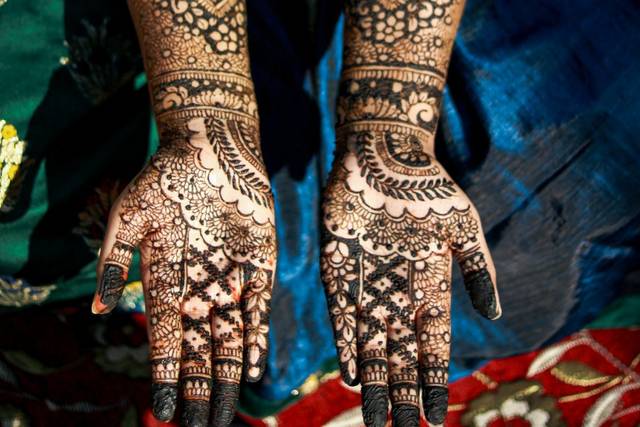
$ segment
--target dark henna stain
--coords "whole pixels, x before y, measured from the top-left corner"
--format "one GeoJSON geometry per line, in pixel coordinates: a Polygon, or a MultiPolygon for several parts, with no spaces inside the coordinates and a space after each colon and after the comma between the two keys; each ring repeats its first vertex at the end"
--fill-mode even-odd
{"type": "Polygon", "coordinates": [[[434,386],[423,386],[423,407],[426,418],[430,423],[438,425],[443,423],[446,417],[448,406],[448,390],[446,387],[434,386]]]}
{"type": "Polygon", "coordinates": [[[153,414],[159,421],[167,422],[172,419],[176,409],[178,388],[176,384],[152,383],[151,389],[152,399],[152,406],[153,414]]]}
{"type": "Polygon", "coordinates": [[[123,291],[125,285],[126,277],[125,271],[121,266],[113,264],[105,264],[105,265],[99,287],[98,292],[100,296],[100,302],[106,306],[107,306],[107,311],[111,311],[117,304],[123,291]]]}
{"type": "Polygon", "coordinates": [[[399,405],[392,405],[392,418],[394,427],[419,427],[420,423],[420,412],[418,407],[412,405],[403,404],[399,405]]]}
{"type": "Polygon", "coordinates": [[[226,427],[230,425],[234,418],[235,414],[235,410],[240,390],[239,384],[222,382],[214,382],[214,386],[213,390],[211,422],[214,427],[226,427]]]}
{"type": "Polygon", "coordinates": [[[386,386],[374,385],[362,385],[362,396],[363,416],[364,422],[367,427],[382,427],[386,424],[388,411],[388,390],[386,386]]]}
{"type": "Polygon", "coordinates": [[[209,402],[204,400],[185,400],[182,412],[181,421],[180,423],[181,427],[207,427],[208,423],[210,408],[209,402]]]}
{"type": "Polygon", "coordinates": [[[473,307],[483,316],[488,319],[492,320],[498,315],[497,306],[493,284],[489,272],[485,269],[482,270],[465,274],[464,279],[465,287],[470,296],[473,307]]]}
{"type": "Polygon", "coordinates": [[[486,267],[486,261],[482,252],[477,251],[469,253],[465,253],[460,262],[466,289],[470,297],[473,307],[484,317],[492,320],[498,316],[495,292],[491,277],[486,267]]]}

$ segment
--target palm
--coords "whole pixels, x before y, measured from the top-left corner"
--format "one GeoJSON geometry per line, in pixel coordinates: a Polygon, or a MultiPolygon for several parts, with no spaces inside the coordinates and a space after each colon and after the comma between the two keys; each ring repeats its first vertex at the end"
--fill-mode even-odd
{"type": "Polygon", "coordinates": [[[331,179],[325,193],[322,268],[343,376],[349,383],[362,382],[364,417],[367,425],[385,425],[387,413],[387,395],[392,402],[395,420],[418,420],[419,384],[423,385],[423,396],[427,418],[432,422],[441,423],[446,409],[450,335],[451,258],[456,257],[461,264],[475,306],[487,317],[498,317],[499,309],[493,286],[492,268],[477,215],[469,200],[452,181],[433,157],[424,152],[420,143],[410,135],[400,135],[387,132],[364,131],[343,135],[331,179]]]}
{"type": "Polygon", "coordinates": [[[122,199],[114,208],[104,246],[113,248],[105,257],[104,277],[93,309],[98,312],[111,310],[119,298],[134,247],[141,246],[147,312],[149,321],[150,353],[154,383],[154,408],[159,418],[168,419],[174,414],[178,378],[182,381],[182,394],[186,402],[183,421],[192,426],[208,421],[209,399],[213,395],[212,416],[217,425],[227,425],[233,416],[244,364],[248,380],[259,380],[266,361],[269,303],[275,264],[276,248],[272,200],[268,181],[261,168],[262,160],[251,139],[252,133],[230,132],[242,128],[239,123],[208,120],[181,124],[171,130],[169,140],[128,188],[122,199]],[[228,160],[252,153],[253,157],[241,166],[228,160]],[[234,134],[237,140],[229,143],[234,134]],[[244,179],[250,173],[253,179],[244,179]]]}

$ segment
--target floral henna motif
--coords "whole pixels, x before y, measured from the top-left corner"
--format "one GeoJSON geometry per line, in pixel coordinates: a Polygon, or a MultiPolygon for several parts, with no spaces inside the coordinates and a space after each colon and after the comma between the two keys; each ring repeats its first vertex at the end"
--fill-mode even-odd
{"type": "Polygon", "coordinates": [[[463,0],[347,0],[346,7],[344,65],[337,108],[337,139],[334,166],[324,195],[321,267],[342,375],[348,384],[362,383],[363,414],[366,426],[382,426],[386,423],[388,402],[391,401],[394,426],[419,426],[420,387],[425,415],[430,423],[441,424],[446,414],[450,337],[451,262],[454,258],[459,262],[474,307],[485,317],[494,318],[500,314],[494,272],[477,213],[466,196],[451,179],[434,157],[434,139],[450,53],[463,5],[463,0]]]}
{"type": "Polygon", "coordinates": [[[275,236],[272,218],[260,224],[257,205],[251,213],[241,212],[242,194],[236,195],[231,202],[225,200],[223,186],[233,188],[233,183],[225,181],[220,188],[212,184],[227,174],[216,175],[216,169],[206,169],[206,163],[217,165],[215,158],[206,160],[205,148],[212,154],[212,143],[200,141],[199,137],[207,135],[203,119],[195,119],[197,123],[181,122],[164,134],[164,143],[147,168],[130,187],[120,210],[120,225],[113,248],[107,257],[99,294],[103,304],[111,303],[113,290],[123,283],[123,269],[127,268],[134,247],[142,240],[150,248],[147,296],[154,389],[154,411],[159,418],[170,419],[175,408],[175,385],[179,378],[182,397],[187,401],[181,422],[191,425],[207,422],[209,415],[209,400],[213,404],[211,412],[217,425],[226,425],[233,417],[238,387],[242,374],[243,351],[247,354],[246,377],[252,381],[259,378],[266,360],[269,306],[275,258],[275,236]]]}
{"type": "Polygon", "coordinates": [[[418,69],[427,69],[444,76],[447,68],[453,38],[451,29],[455,30],[462,11],[463,1],[459,0],[348,0],[346,8],[347,22],[345,34],[345,66],[349,68],[356,66],[382,64],[400,66],[409,64],[418,69]]]}
{"type": "Polygon", "coordinates": [[[158,75],[179,70],[213,70],[226,71],[247,76],[249,67],[246,40],[246,21],[245,2],[241,0],[129,0],[130,9],[137,24],[138,33],[147,69],[158,75]]]}
{"type": "Polygon", "coordinates": [[[485,317],[493,317],[497,303],[493,283],[479,251],[481,232],[477,218],[467,201],[467,209],[451,207],[442,214],[430,207],[423,219],[407,213],[400,217],[393,217],[385,209],[367,206],[367,197],[349,190],[350,177],[343,166],[334,171],[325,195],[323,245],[321,265],[343,376],[347,382],[354,384],[359,378],[363,385],[363,411],[370,421],[366,425],[384,425],[387,401],[392,401],[394,420],[417,425],[419,414],[418,386],[422,385],[424,396],[425,413],[431,422],[440,421],[446,412],[446,391],[451,337],[450,324],[450,291],[452,254],[461,260],[465,280],[476,276],[486,278],[488,285],[483,288],[474,280],[467,282],[474,305],[485,317]],[[380,395],[389,396],[380,401],[380,395]]]}
{"type": "Polygon", "coordinates": [[[144,57],[151,97],[160,135],[160,148],[114,208],[104,247],[102,274],[94,304],[94,312],[107,312],[116,304],[124,283],[134,247],[141,246],[153,381],[153,412],[160,419],[166,421],[173,417],[178,395],[184,400],[181,423],[188,426],[229,425],[234,415],[243,368],[246,380],[257,381],[261,376],[266,362],[269,310],[276,255],[276,244],[271,189],[260,152],[258,111],[248,63],[245,4],[244,0],[128,0],[144,57]]]}

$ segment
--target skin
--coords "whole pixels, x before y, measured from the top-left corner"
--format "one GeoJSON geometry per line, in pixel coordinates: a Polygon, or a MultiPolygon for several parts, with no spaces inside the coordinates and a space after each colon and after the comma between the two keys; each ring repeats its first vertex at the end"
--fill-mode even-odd
{"type": "Polygon", "coordinates": [[[450,324],[452,260],[457,260],[474,307],[484,318],[497,319],[501,314],[495,270],[475,207],[434,156],[434,139],[449,58],[464,4],[458,0],[348,0],[346,4],[346,13],[344,66],[338,103],[337,146],[333,168],[324,194],[321,267],[343,380],[350,385],[362,383],[363,416],[366,426],[385,426],[390,401],[393,424],[404,427],[420,425],[420,403],[430,424],[443,424],[446,415],[448,394],[447,390],[451,335],[450,324]]]}
{"type": "Polygon", "coordinates": [[[92,307],[94,314],[108,313],[115,307],[124,287],[133,250],[140,248],[152,367],[152,395],[153,413],[159,420],[168,421],[174,417],[178,400],[182,398],[181,426],[228,426],[233,419],[242,375],[249,381],[260,380],[266,364],[269,308],[276,261],[276,245],[272,194],[260,151],[258,117],[246,46],[245,5],[243,0],[188,2],[180,0],[128,0],[143,54],[161,145],[156,154],[122,194],[112,208],[97,270],[98,284],[92,307]]]}

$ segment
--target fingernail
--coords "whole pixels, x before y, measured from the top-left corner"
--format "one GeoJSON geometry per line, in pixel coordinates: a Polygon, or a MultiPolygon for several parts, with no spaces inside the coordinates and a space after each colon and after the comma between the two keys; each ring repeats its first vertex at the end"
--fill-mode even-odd
{"type": "Polygon", "coordinates": [[[95,314],[100,314],[104,312],[107,308],[105,305],[99,302],[99,296],[97,293],[94,297],[91,308],[92,313],[95,314]]]}
{"type": "Polygon", "coordinates": [[[151,388],[152,398],[152,403],[153,415],[159,420],[165,422],[171,420],[175,412],[177,400],[177,385],[171,384],[163,384],[153,383],[151,388]]]}
{"type": "Polygon", "coordinates": [[[443,423],[446,417],[448,406],[448,389],[444,387],[434,386],[426,386],[423,390],[423,403],[425,415],[428,421],[432,424],[438,425],[443,423]]]}
{"type": "Polygon", "coordinates": [[[362,395],[363,417],[366,427],[384,427],[387,421],[388,405],[388,396],[387,387],[378,385],[368,386],[366,385],[362,387],[362,395]]]}
{"type": "Polygon", "coordinates": [[[236,404],[239,394],[239,384],[219,382],[214,382],[213,390],[212,417],[212,423],[214,427],[226,427],[230,425],[234,418],[236,409],[236,404]]]}

